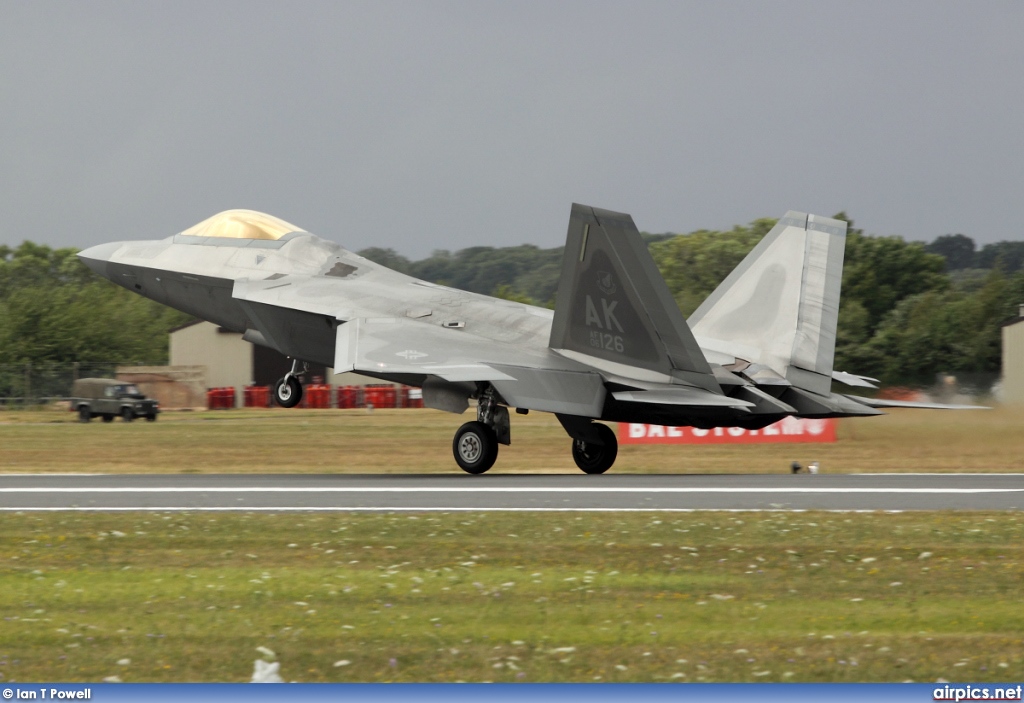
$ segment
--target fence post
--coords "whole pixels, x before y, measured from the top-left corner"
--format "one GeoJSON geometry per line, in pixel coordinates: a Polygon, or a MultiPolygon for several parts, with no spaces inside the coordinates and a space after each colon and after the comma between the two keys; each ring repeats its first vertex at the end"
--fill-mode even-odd
{"type": "Polygon", "coordinates": [[[27,406],[29,404],[31,395],[31,361],[25,364],[25,385],[23,406],[27,406]]]}

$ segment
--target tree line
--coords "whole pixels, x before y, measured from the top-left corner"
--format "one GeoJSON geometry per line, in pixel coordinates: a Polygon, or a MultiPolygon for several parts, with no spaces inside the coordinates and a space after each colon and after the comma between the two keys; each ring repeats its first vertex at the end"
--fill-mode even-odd
{"type": "MultiPolygon", "coordinates": [[[[836,369],[877,377],[887,384],[931,385],[938,373],[996,375],[1000,367],[1000,325],[1015,316],[1024,299],[1024,242],[1000,242],[979,248],[965,235],[944,235],[927,244],[908,242],[899,237],[868,236],[841,212],[836,218],[849,222],[837,338],[836,369]]],[[[188,316],[131,293],[95,275],[75,257],[76,250],[26,242],[16,247],[0,246],[0,365],[108,362],[166,364],[169,330],[190,320],[188,316]]],[[[552,307],[559,280],[563,249],[524,245],[507,247],[473,247],[453,252],[441,250],[414,262],[391,249],[371,248],[360,251],[361,256],[418,278],[479,293],[552,307]]],[[[699,230],[685,234],[644,234],[648,247],[684,315],[689,315],[774,225],[774,219],[760,219],[726,231],[699,230]]]]}
{"type": "Polygon", "coordinates": [[[0,365],[118,362],[124,363],[165,364],[168,356],[168,330],[191,319],[184,314],[132,293],[98,276],[79,261],[73,248],[54,248],[25,241],[18,247],[0,246],[0,365]]]}

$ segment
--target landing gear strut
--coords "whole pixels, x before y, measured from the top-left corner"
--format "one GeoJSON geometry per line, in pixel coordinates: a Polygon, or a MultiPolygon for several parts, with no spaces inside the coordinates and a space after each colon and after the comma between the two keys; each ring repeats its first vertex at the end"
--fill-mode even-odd
{"type": "Polygon", "coordinates": [[[300,362],[296,359],[293,359],[292,367],[290,371],[275,384],[273,390],[273,396],[276,403],[282,407],[289,408],[295,407],[301,401],[303,393],[302,385],[298,377],[307,370],[307,364],[303,362],[303,370],[299,371],[298,366],[300,362]]]}
{"type": "Polygon", "coordinates": [[[508,409],[498,404],[492,387],[488,386],[478,397],[477,420],[463,424],[456,433],[453,442],[453,455],[460,468],[471,474],[482,474],[489,470],[496,461],[499,444],[510,444],[510,427],[508,409]]]}

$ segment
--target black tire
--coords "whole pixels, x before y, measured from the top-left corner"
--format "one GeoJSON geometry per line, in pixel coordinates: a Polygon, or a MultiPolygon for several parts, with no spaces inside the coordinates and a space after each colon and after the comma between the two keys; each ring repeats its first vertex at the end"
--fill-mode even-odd
{"type": "Polygon", "coordinates": [[[125,422],[132,422],[134,419],[134,413],[132,409],[128,407],[122,408],[121,416],[125,422]]]}
{"type": "Polygon", "coordinates": [[[574,439],[572,445],[572,453],[574,461],[581,470],[588,474],[603,474],[613,465],[617,456],[617,441],[614,431],[606,425],[599,423],[593,423],[603,442],[603,446],[574,439]]]}
{"type": "Polygon", "coordinates": [[[276,403],[282,407],[290,408],[297,406],[301,401],[303,393],[302,385],[295,376],[281,378],[275,385],[273,391],[273,396],[276,403]]]}
{"type": "Polygon", "coordinates": [[[78,410],[79,414],[79,422],[87,423],[91,421],[92,415],[90,409],[86,406],[80,406],[78,410]]]}
{"type": "Polygon", "coordinates": [[[498,443],[496,434],[493,429],[477,421],[473,421],[463,424],[456,433],[453,440],[453,455],[460,468],[469,474],[482,474],[489,470],[495,463],[498,453],[498,443]]]}
{"type": "Polygon", "coordinates": [[[153,413],[150,413],[145,416],[146,421],[149,422],[155,422],[157,419],[157,415],[153,413]]]}
{"type": "Polygon", "coordinates": [[[101,416],[104,423],[108,423],[113,421],[114,419],[114,415],[107,413],[106,413],[101,416]]]}

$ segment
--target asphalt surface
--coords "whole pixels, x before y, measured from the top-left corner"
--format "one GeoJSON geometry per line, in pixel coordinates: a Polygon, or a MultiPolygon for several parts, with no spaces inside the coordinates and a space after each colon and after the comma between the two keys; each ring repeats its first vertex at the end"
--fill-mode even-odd
{"type": "Polygon", "coordinates": [[[334,475],[39,475],[0,475],[0,510],[224,510],[257,511],[315,510],[334,511],[585,510],[951,510],[1024,510],[1024,474],[684,475],[334,475]]]}

